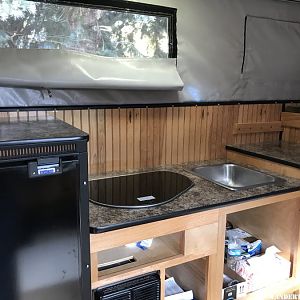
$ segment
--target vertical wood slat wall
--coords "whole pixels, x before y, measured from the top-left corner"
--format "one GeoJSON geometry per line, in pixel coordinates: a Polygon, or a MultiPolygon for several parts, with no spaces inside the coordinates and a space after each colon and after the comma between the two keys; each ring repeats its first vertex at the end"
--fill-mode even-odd
{"type": "Polygon", "coordinates": [[[136,170],[183,163],[226,158],[224,145],[232,143],[251,143],[267,141],[274,141],[279,139],[279,133],[256,133],[233,135],[233,127],[235,123],[279,121],[283,105],[275,104],[256,104],[254,105],[233,105],[155,108],[131,108],[45,111],[15,112],[0,113],[1,116],[10,117],[38,119],[53,116],[77,127],[90,134],[89,151],[89,175],[94,175],[112,171],[136,170]]]}
{"type": "Polygon", "coordinates": [[[284,131],[283,137],[283,141],[286,141],[292,143],[300,143],[300,129],[294,128],[285,128],[284,131]]]}
{"type": "Polygon", "coordinates": [[[283,135],[282,137],[283,141],[289,142],[292,143],[300,143],[300,114],[298,113],[294,113],[284,112],[283,114],[282,112],[283,130],[283,135]],[[286,121],[292,121],[293,123],[293,125],[286,126],[284,122],[286,121]]]}

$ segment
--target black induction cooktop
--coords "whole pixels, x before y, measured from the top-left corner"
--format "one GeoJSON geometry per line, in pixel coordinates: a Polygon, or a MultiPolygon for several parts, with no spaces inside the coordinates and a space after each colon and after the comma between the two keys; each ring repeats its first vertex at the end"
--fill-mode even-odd
{"type": "Polygon", "coordinates": [[[94,180],[89,182],[90,201],[95,204],[117,208],[143,208],[155,206],[163,204],[173,200],[189,189],[195,184],[186,176],[174,172],[166,171],[155,171],[153,172],[148,172],[94,180]]]}

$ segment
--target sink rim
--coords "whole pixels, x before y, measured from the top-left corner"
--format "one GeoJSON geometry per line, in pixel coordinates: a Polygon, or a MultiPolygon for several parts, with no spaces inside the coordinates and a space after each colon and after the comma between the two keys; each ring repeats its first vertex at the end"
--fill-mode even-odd
{"type": "Polygon", "coordinates": [[[188,169],[184,169],[187,171],[193,174],[198,177],[213,183],[217,184],[217,185],[232,191],[240,191],[258,187],[262,186],[266,186],[285,182],[285,179],[282,178],[275,175],[270,174],[263,171],[239,164],[231,162],[224,162],[226,163],[221,163],[209,165],[195,165],[188,169]],[[193,170],[200,168],[203,169],[205,168],[216,167],[224,166],[225,165],[229,165],[236,166],[243,169],[249,170],[253,172],[259,173],[272,178],[275,179],[271,182],[267,182],[254,184],[246,185],[248,186],[234,187],[221,183],[221,182],[208,177],[202,174],[200,174],[193,170]]]}

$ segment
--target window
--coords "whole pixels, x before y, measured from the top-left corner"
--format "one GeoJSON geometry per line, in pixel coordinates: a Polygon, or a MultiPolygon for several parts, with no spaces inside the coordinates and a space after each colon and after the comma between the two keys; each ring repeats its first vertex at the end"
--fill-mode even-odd
{"type": "Polygon", "coordinates": [[[169,8],[132,2],[116,0],[96,1],[92,0],[88,3],[68,3],[63,1],[45,2],[18,0],[0,0],[0,48],[37,49],[55,49],[70,50],[102,56],[113,57],[140,58],[159,58],[176,57],[176,9],[169,8]]]}
{"type": "Polygon", "coordinates": [[[0,86],[49,89],[91,89],[174,90],[182,89],[183,83],[176,69],[176,25],[176,9],[122,0],[78,0],[83,2],[57,0],[40,0],[36,1],[16,0],[0,0],[0,77],[0,86]]]}

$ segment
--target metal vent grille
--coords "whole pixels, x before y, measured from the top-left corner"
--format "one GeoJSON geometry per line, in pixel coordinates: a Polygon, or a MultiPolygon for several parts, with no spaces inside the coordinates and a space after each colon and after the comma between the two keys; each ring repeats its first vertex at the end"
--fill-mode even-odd
{"type": "Polygon", "coordinates": [[[44,155],[55,155],[59,154],[72,153],[76,151],[76,144],[71,143],[73,144],[56,144],[48,145],[30,146],[18,147],[12,148],[0,149],[0,159],[7,159],[18,158],[31,157],[39,155],[39,156],[44,155]]]}
{"type": "Polygon", "coordinates": [[[152,283],[139,288],[134,289],[133,292],[133,300],[159,300],[160,298],[160,292],[159,283],[152,283]]]}
{"type": "Polygon", "coordinates": [[[121,295],[111,295],[105,296],[101,299],[106,300],[131,300],[130,292],[129,291],[121,295]]]}
{"type": "Polygon", "coordinates": [[[113,285],[96,290],[94,296],[94,300],[160,300],[160,279],[158,273],[153,273],[151,274],[142,276],[129,280],[114,284],[113,285]]]}

